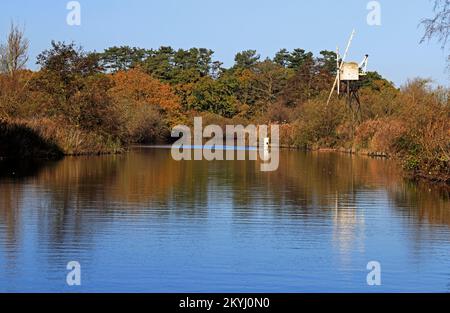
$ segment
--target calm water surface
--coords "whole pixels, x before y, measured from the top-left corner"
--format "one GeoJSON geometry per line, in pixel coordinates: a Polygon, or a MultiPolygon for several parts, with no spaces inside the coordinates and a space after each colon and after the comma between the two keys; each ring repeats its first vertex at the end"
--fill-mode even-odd
{"type": "Polygon", "coordinates": [[[126,154],[114,156],[67,158],[61,161],[42,164],[22,164],[0,163],[0,291],[71,291],[216,292],[309,292],[450,291],[450,202],[447,194],[433,188],[413,184],[402,180],[393,162],[331,153],[304,153],[296,151],[281,151],[279,171],[271,173],[262,173],[257,161],[173,161],[168,149],[138,148],[126,154]],[[375,260],[382,264],[382,287],[369,287],[366,282],[367,262],[375,260]],[[82,287],[66,286],[67,263],[74,260],[81,263],[82,287]]]}

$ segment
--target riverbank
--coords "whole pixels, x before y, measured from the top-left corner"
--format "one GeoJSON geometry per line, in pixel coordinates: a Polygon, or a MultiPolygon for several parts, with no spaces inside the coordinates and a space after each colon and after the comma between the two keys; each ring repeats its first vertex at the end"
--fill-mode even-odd
{"type": "Polygon", "coordinates": [[[55,120],[45,119],[21,120],[11,120],[7,121],[3,119],[0,122],[0,157],[5,158],[9,158],[26,159],[30,158],[41,159],[58,159],[64,156],[91,155],[122,153],[125,149],[117,140],[115,141],[106,136],[90,132],[84,132],[68,125],[63,126],[55,120]]]}
{"type": "Polygon", "coordinates": [[[405,178],[415,181],[419,181],[428,183],[442,187],[450,191],[450,179],[448,175],[441,173],[435,174],[433,175],[432,171],[427,173],[424,169],[420,168],[413,170],[408,170],[405,166],[405,160],[403,160],[398,156],[388,154],[384,152],[379,152],[367,150],[360,150],[341,148],[318,148],[310,151],[323,152],[334,152],[355,155],[365,156],[373,158],[381,158],[391,160],[392,162],[396,162],[401,169],[405,178]]]}
{"type": "MultiPolygon", "coordinates": [[[[117,154],[125,151],[129,148],[117,142],[106,141],[102,141],[98,135],[92,134],[86,134],[68,127],[64,128],[59,127],[50,121],[23,121],[7,122],[3,119],[0,123],[0,162],[4,159],[48,159],[53,160],[60,159],[66,156],[117,154]]],[[[402,169],[405,177],[412,180],[421,181],[449,189],[450,185],[449,175],[438,173],[427,172],[421,168],[410,170],[405,166],[405,159],[402,159],[400,155],[391,155],[385,152],[373,151],[366,149],[320,147],[316,146],[308,149],[301,148],[297,146],[282,144],[280,148],[285,149],[306,150],[314,152],[332,152],[356,155],[367,156],[373,158],[385,158],[397,163],[402,169]]]]}
{"type": "MultiPolygon", "coordinates": [[[[31,159],[59,159],[65,156],[96,155],[121,153],[127,150],[128,144],[110,138],[112,137],[90,132],[85,132],[69,125],[61,126],[57,121],[48,119],[18,120],[7,121],[3,118],[0,122],[0,158],[31,159]]],[[[419,180],[443,186],[450,187],[450,173],[448,161],[444,160],[434,160],[430,161],[424,160],[420,162],[413,160],[420,160],[420,156],[414,155],[404,150],[391,150],[391,152],[376,151],[365,148],[325,147],[317,145],[303,146],[292,144],[286,144],[284,136],[280,147],[284,148],[324,152],[336,152],[349,154],[362,155],[378,158],[386,158],[395,162],[403,169],[405,177],[414,180],[419,180]],[[428,166],[433,163],[440,166],[428,166]]],[[[356,141],[347,143],[347,146],[355,146],[356,141]]],[[[283,124],[282,129],[288,126],[283,124]]]]}
{"type": "Polygon", "coordinates": [[[397,154],[390,154],[385,152],[373,151],[366,149],[361,149],[338,147],[339,148],[321,147],[316,146],[305,149],[292,145],[283,145],[282,143],[281,148],[299,150],[305,150],[313,152],[332,152],[353,155],[365,156],[373,158],[380,158],[387,159],[393,162],[397,163],[398,167],[402,169],[403,175],[406,178],[415,181],[421,181],[442,187],[450,191],[450,171],[447,161],[441,161],[443,164],[439,171],[431,171],[419,164],[414,168],[412,169],[408,167],[408,162],[412,156],[397,154]]]}

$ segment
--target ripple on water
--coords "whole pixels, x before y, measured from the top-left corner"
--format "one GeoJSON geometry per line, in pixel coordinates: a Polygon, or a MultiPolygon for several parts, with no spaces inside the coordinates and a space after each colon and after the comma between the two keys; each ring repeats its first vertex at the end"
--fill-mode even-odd
{"type": "Polygon", "coordinates": [[[377,291],[450,291],[450,203],[447,195],[404,181],[393,164],[386,161],[331,153],[311,154],[294,151],[281,151],[279,171],[263,174],[255,162],[199,161],[174,162],[168,149],[154,149],[136,149],[126,155],[91,158],[68,158],[56,163],[49,163],[31,174],[17,179],[0,177],[0,291],[69,291],[65,285],[66,263],[77,259],[82,265],[83,291],[249,292],[374,291],[366,285],[367,263],[375,259],[381,263],[383,284],[377,291]]]}

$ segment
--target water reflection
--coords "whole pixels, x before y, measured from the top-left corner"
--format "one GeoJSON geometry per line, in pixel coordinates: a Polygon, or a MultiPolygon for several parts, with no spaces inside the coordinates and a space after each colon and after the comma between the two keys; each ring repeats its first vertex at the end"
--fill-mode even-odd
{"type": "MultiPolygon", "coordinates": [[[[1,274],[0,289],[23,289],[23,273],[15,265],[43,267],[50,273],[42,278],[44,290],[48,287],[48,281],[57,276],[48,265],[63,266],[69,256],[74,255],[85,260],[94,268],[98,266],[92,256],[101,251],[113,258],[124,249],[123,244],[138,245],[136,249],[153,251],[152,257],[171,246],[178,251],[167,251],[167,258],[183,258],[182,251],[193,254],[191,266],[195,268],[195,252],[185,247],[188,239],[191,245],[202,245],[206,249],[213,249],[209,244],[221,244],[224,250],[217,252],[224,257],[222,266],[248,266],[241,263],[247,256],[238,255],[242,249],[249,249],[258,260],[250,270],[260,270],[260,276],[269,275],[270,262],[280,262],[278,269],[285,275],[293,270],[291,262],[299,262],[299,252],[303,258],[311,256],[308,251],[315,251],[315,258],[323,259],[321,266],[327,266],[337,260],[343,273],[378,249],[380,244],[389,245],[385,236],[404,241],[414,264],[421,263],[420,259],[431,247],[445,259],[449,258],[450,205],[448,194],[429,187],[405,182],[393,162],[329,153],[303,153],[295,151],[281,151],[279,171],[262,173],[258,162],[248,161],[172,161],[169,150],[138,148],[124,155],[68,158],[39,167],[33,167],[33,171],[19,170],[20,175],[11,175],[12,164],[0,166],[4,177],[0,179],[0,265],[8,269],[1,274]],[[131,242],[137,234],[153,241],[131,242]],[[276,256],[278,250],[286,259],[272,260],[268,252],[276,256]],[[34,261],[30,264],[22,259],[27,253],[34,261]],[[324,252],[315,250],[324,246],[324,252]]],[[[210,268],[212,263],[208,263],[208,272],[215,280],[223,278],[224,268],[210,268]]],[[[432,269],[448,276],[447,263],[437,260],[432,269]]],[[[281,289],[291,291],[292,282],[282,275],[281,289]]],[[[314,261],[307,258],[302,264],[305,278],[314,261]]],[[[332,290],[341,290],[341,280],[352,278],[338,276],[332,290]]],[[[148,261],[153,268],[164,268],[165,261],[148,261]]],[[[174,291],[176,282],[167,280],[165,290],[174,291]]],[[[132,276],[137,269],[128,268],[123,277],[132,276]]],[[[197,262],[199,266],[207,257],[203,255],[197,262]]],[[[319,288],[314,279],[310,277],[310,284],[319,288]]],[[[145,286],[152,286],[151,280],[144,280],[145,286]]],[[[254,277],[249,283],[255,284],[258,280],[254,277]]],[[[389,254],[380,253],[389,261],[389,254]]],[[[441,276],[437,285],[442,289],[441,276]]],[[[401,262],[392,265],[401,268],[401,262]]]]}

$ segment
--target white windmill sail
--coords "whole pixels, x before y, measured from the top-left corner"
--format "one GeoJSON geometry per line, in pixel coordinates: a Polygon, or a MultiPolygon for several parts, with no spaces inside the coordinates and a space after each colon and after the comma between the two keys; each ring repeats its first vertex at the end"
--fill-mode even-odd
{"type": "MultiPolygon", "coordinates": [[[[349,51],[352,41],[356,32],[354,28],[353,30],[350,37],[344,54],[341,62],[337,69],[337,72],[335,80],[329,96],[328,98],[327,105],[328,105],[331,100],[332,95],[336,87],[336,84],[338,84],[338,95],[340,91],[339,92],[340,85],[339,87],[340,77],[340,73],[342,69],[349,51]]],[[[339,56],[337,56],[337,57],[339,61],[339,56]]]]}

